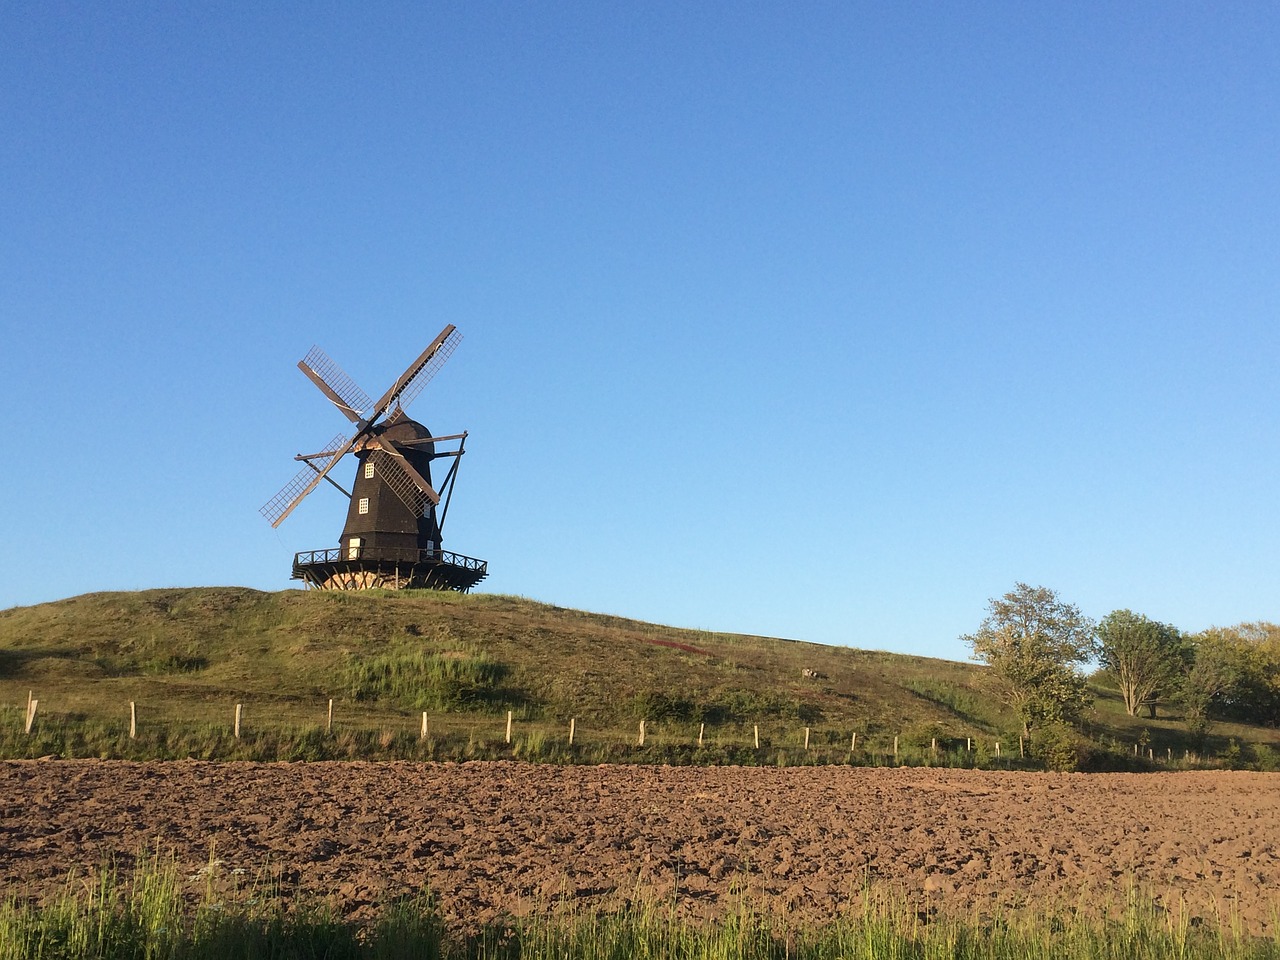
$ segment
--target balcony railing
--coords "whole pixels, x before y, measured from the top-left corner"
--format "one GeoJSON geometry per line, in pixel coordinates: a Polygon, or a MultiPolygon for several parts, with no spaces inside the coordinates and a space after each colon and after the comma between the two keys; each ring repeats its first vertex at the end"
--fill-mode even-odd
{"type": "Polygon", "coordinates": [[[486,561],[441,550],[409,550],[390,548],[358,547],[338,547],[330,549],[300,552],[295,555],[294,566],[299,567],[357,561],[377,563],[448,565],[474,571],[485,571],[488,565],[486,561]]]}

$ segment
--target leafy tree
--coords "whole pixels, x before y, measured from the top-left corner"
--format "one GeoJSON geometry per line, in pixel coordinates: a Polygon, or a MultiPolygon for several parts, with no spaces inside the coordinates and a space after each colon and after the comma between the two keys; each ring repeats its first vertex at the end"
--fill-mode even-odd
{"type": "Polygon", "coordinates": [[[1077,669],[1094,655],[1093,623],[1075,606],[1062,601],[1053,590],[1019,583],[1008,594],[989,600],[988,614],[975,633],[961,637],[972,649],[974,658],[988,665],[999,696],[1019,714],[1025,736],[1039,723],[1073,723],[1090,701],[1086,679],[1077,669]]]}
{"type": "Polygon", "coordinates": [[[1114,677],[1118,684],[1128,715],[1136,716],[1140,707],[1147,706],[1154,717],[1156,703],[1175,689],[1187,668],[1187,651],[1182,635],[1176,628],[1149,619],[1126,609],[1113,611],[1100,622],[1096,632],[1100,662],[1114,677]]]}
{"type": "Polygon", "coordinates": [[[1211,628],[1188,638],[1192,656],[1192,664],[1182,683],[1181,696],[1186,727],[1193,738],[1202,743],[1208,731],[1212,704],[1228,695],[1237,686],[1240,674],[1241,650],[1239,638],[1229,629],[1211,628]]]}
{"type": "Polygon", "coordinates": [[[1280,725],[1280,625],[1265,622],[1241,623],[1233,629],[1240,640],[1240,672],[1235,690],[1233,713],[1246,721],[1273,726],[1280,725]]]}
{"type": "Polygon", "coordinates": [[[1249,723],[1275,725],[1280,724],[1280,625],[1264,622],[1254,622],[1223,628],[1213,627],[1195,636],[1194,640],[1197,651],[1203,649],[1214,667],[1211,676],[1225,675],[1225,681],[1210,685],[1214,691],[1204,704],[1206,716],[1210,707],[1217,715],[1249,723]]]}

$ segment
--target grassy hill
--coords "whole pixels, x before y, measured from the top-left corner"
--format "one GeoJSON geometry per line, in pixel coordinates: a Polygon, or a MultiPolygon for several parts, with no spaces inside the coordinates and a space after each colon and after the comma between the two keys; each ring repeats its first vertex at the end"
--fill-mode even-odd
{"type": "MultiPolygon", "coordinates": [[[[793,762],[848,759],[851,736],[857,732],[859,758],[876,762],[891,758],[893,737],[899,738],[899,759],[982,763],[1001,739],[1006,762],[1018,750],[1014,719],[984,691],[982,668],[969,664],[769,638],[685,630],[547,605],[511,596],[445,594],[427,591],[336,593],[200,588],[90,594],[48,604],[0,611],[0,752],[5,755],[204,756],[527,756],[551,759],[628,759],[793,762]],[[28,695],[40,702],[32,736],[22,734],[28,695]],[[244,704],[242,738],[229,736],[236,703],[244,704]],[[139,706],[139,736],[128,738],[129,701],[139,706]],[[334,699],[334,734],[325,732],[328,700],[334,699]],[[513,743],[504,742],[507,710],[514,714],[513,743]],[[639,720],[646,720],[646,747],[636,748],[639,720]],[[574,748],[566,743],[570,719],[576,722],[574,748]],[[425,711],[431,735],[419,737],[425,711]],[[701,729],[705,747],[694,749],[701,729]]],[[[1176,722],[1127,719],[1107,691],[1102,690],[1092,732],[1127,744],[1143,737],[1155,747],[1182,750],[1176,722]]],[[[1272,740],[1261,730],[1235,733],[1247,741],[1272,740]]]]}

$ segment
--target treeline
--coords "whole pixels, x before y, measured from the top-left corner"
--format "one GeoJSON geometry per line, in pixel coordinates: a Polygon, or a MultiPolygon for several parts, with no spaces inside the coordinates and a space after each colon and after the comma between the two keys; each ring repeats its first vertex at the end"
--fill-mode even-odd
{"type": "Polygon", "coordinates": [[[1231,627],[1215,627],[1196,633],[1184,633],[1174,627],[1126,610],[1117,610],[1104,617],[1096,627],[1097,654],[1103,677],[1115,682],[1130,717],[1144,711],[1153,719],[1162,705],[1179,711],[1193,734],[1203,736],[1213,718],[1270,726],[1280,725],[1280,625],[1268,622],[1246,623],[1231,627]]]}
{"type": "Polygon", "coordinates": [[[1095,623],[1051,589],[1018,583],[1007,595],[989,600],[988,615],[975,632],[962,638],[973,650],[974,658],[989,665],[996,693],[1017,713],[1025,735],[1046,734],[1077,725],[1092,700],[1090,680],[1117,687],[1130,717],[1145,713],[1153,719],[1162,708],[1181,716],[1192,738],[1203,740],[1213,719],[1274,726],[1280,723],[1280,625],[1264,621],[1188,633],[1129,610],[1116,610],[1095,623]],[[1092,677],[1085,671],[1096,664],[1092,677]]]}

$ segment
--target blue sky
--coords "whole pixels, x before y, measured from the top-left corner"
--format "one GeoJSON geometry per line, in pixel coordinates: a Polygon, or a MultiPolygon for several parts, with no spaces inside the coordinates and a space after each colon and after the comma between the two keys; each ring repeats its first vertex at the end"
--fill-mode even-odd
{"type": "Polygon", "coordinates": [[[293,454],[319,447],[346,424],[293,365],[316,342],[376,396],[447,322],[466,338],[412,410],[438,434],[470,430],[445,546],[490,561],[489,590],[661,622],[959,658],[989,599],[1021,581],[1049,586],[1096,618],[1124,606],[1187,629],[1277,616],[1280,337],[1280,8],[1270,4],[598,3],[544,4],[7,4],[0,13],[0,374],[9,402],[0,490],[6,539],[0,608],[98,590],[215,583],[286,589],[292,552],[335,545],[346,507],[336,490],[319,490],[276,531],[256,511],[294,472],[293,454]]]}

